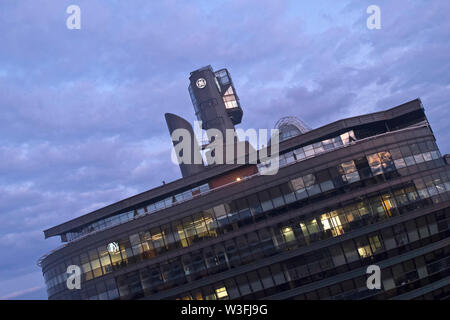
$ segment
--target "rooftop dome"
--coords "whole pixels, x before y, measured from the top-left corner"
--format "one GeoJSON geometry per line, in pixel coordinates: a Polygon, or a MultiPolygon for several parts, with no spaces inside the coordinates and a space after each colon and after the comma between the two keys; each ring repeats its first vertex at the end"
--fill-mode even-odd
{"type": "Polygon", "coordinates": [[[279,140],[280,142],[302,134],[312,129],[303,122],[303,121],[296,117],[292,116],[287,116],[278,120],[275,125],[275,128],[279,130],[279,140]]]}

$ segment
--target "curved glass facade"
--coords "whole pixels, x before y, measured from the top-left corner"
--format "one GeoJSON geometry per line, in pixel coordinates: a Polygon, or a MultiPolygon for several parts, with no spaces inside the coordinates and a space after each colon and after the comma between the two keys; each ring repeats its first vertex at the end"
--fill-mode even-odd
{"type": "MultiPolygon", "coordinates": [[[[342,188],[355,190],[399,177],[401,171],[408,167],[406,157],[418,159],[417,163],[437,160],[436,166],[443,165],[436,146],[431,140],[420,145],[413,144],[371,154],[361,158],[344,162],[337,166],[297,177],[280,185],[228,203],[221,204],[171,223],[153,227],[148,230],[114,239],[73,258],[70,263],[82,266],[84,282],[103,276],[132,264],[159,256],[181,248],[186,248],[203,241],[229,233],[257,222],[269,219],[274,215],[283,214],[276,210],[292,203],[299,207],[334,196],[338,193],[343,192],[342,188]],[[112,252],[108,248],[109,243],[117,243],[119,250],[112,252]]],[[[284,225],[254,236],[253,243],[263,243],[264,234],[276,235],[278,244],[289,243],[297,238],[298,233],[302,234],[303,246],[325,237],[318,232],[330,234],[335,237],[351,231],[350,224],[358,228],[391,217],[416,206],[432,196],[450,191],[450,171],[413,180],[407,187],[394,189],[351,205],[326,212],[315,218],[305,219],[293,225],[284,225]]],[[[44,273],[49,291],[55,294],[59,288],[64,289],[66,264],[62,264],[44,273]]],[[[190,267],[183,265],[179,270],[188,275],[196,269],[195,264],[190,267]]],[[[249,247],[234,242],[234,247],[249,247]]],[[[160,279],[170,279],[160,273],[160,279]]],[[[218,246],[226,247],[228,243],[223,243],[218,246]]],[[[216,260],[222,260],[217,256],[212,257],[216,260]]],[[[409,166],[417,165],[412,163],[408,161],[409,166]]]]}

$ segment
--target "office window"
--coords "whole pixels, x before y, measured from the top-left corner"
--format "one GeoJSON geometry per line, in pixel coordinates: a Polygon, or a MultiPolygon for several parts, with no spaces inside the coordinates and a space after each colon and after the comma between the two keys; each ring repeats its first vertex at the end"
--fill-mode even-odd
{"type": "Polygon", "coordinates": [[[419,197],[416,191],[413,186],[412,186],[405,188],[405,191],[408,197],[409,201],[415,201],[419,199],[419,197]]]}
{"type": "Polygon", "coordinates": [[[380,237],[377,235],[371,235],[373,236],[369,236],[369,241],[372,252],[375,253],[381,250],[382,250],[383,246],[380,237]]]}
{"type": "Polygon", "coordinates": [[[265,289],[270,288],[274,286],[274,282],[272,278],[271,273],[268,267],[258,270],[258,273],[261,280],[262,284],[265,289]]]}
{"type": "Polygon", "coordinates": [[[416,163],[417,164],[421,163],[425,161],[422,154],[416,154],[415,156],[414,154],[414,159],[416,163]]]}
{"type": "Polygon", "coordinates": [[[320,230],[317,222],[316,219],[311,219],[313,220],[308,221],[305,223],[300,223],[300,226],[304,235],[306,236],[308,235],[312,235],[317,233],[321,231],[320,230]]]}
{"type": "Polygon", "coordinates": [[[100,260],[102,267],[103,274],[106,274],[112,271],[111,262],[110,256],[105,246],[102,246],[98,248],[98,249],[100,260]]]}
{"type": "Polygon", "coordinates": [[[334,147],[337,148],[343,145],[343,143],[341,139],[342,138],[338,136],[338,137],[333,138],[334,147]]]}
{"type": "Polygon", "coordinates": [[[251,210],[252,215],[256,218],[257,218],[262,215],[261,214],[263,211],[259,200],[257,196],[258,195],[251,195],[247,197],[247,198],[250,210],[251,210]]]}
{"type": "Polygon", "coordinates": [[[207,286],[209,287],[202,288],[202,292],[205,300],[217,300],[217,295],[216,297],[215,291],[211,286],[207,286]]]}
{"type": "Polygon", "coordinates": [[[372,252],[370,248],[370,246],[365,237],[361,237],[361,238],[356,239],[356,244],[359,256],[364,259],[369,257],[372,256],[372,252]]]}
{"type": "Polygon", "coordinates": [[[438,151],[431,151],[432,159],[435,160],[441,158],[440,152],[438,151]]]}
{"type": "Polygon", "coordinates": [[[308,145],[304,147],[303,146],[303,150],[304,152],[306,157],[309,157],[314,156],[314,150],[312,145],[308,145]]]}
{"type": "Polygon", "coordinates": [[[80,255],[80,259],[81,265],[84,275],[86,281],[90,280],[93,278],[93,274],[91,270],[92,270],[91,266],[89,262],[89,258],[87,254],[84,253],[80,255]]]}
{"type": "Polygon", "coordinates": [[[224,281],[225,283],[225,287],[228,295],[230,299],[235,299],[239,297],[240,295],[238,288],[234,280],[232,279],[228,279],[224,281]]]}
{"type": "Polygon", "coordinates": [[[139,234],[133,234],[129,236],[131,246],[133,254],[134,255],[139,256],[142,252],[140,240],[139,234]]]}
{"type": "Polygon", "coordinates": [[[412,242],[419,240],[419,237],[416,225],[414,220],[410,220],[405,223],[408,237],[411,243],[412,242]]]}
{"type": "Polygon", "coordinates": [[[409,156],[404,158],[406,166],[410,166],[415,165],[415,163],[414,156],[409,156]]]}
{"type": "Polygon", "coordinates": [[[195,230],[196,236],[199,239],[207,237],[209,237],[209,234],[208,229],[202,214],[200,213],[198,213],[193,216],[193,226],[195,230]]]}
{"type": "Polygon", "coordinates": [[[316,154],[318,154],[324,152],[324,149],[321,142],[318,142],[313,144],[314,152],[316,154]]]}
{"type": "Polygon", "coordinates": [[[383,170],[382,171],[381,161],[378,154],[377,153],[366,156],[373,175],[377,175],[382,174],[383,170]]]}
{"type": "Polygon", "coordinates": [[[424,161],[431,161],[432,159],[432,157],[431,152],[426,152],[422,154],[424,159],[424,161]]]}
{"type": "Polygon", "coordinates": [[[292,229],[292,227],[283,227],[281,230],[281,232],[283,236],[285,242],[288,243],[296,240],[294,233],[292,229]]]}
{"type": "Polygon", "coordinates": [[[326,139],[328,140],[323,140],[322,142],[324,150],[326,151],[334,149],[334,147],[333,140],[331,139],[326,139]]]}
{"type": "Polygon", "coordinates": [[[397,169],[401,169],[407,166],[405,160],[402,158],[394,160],[394,164],[396,168],[397,169]]]}
{"type": "Polygon", "coordinates": [[[267,211],[273,209],[274,207],[270,196],[268,192],[268,191],[265,190],[258,193],[258,194],[261,204],[263,211],[267,211]]]}
{"type": "Polygon", "coordinates": [[[220,227],[228,224],[227,214],[224,203],[216,206],[213,209],[216,219],[220,227]]]}
{"type": "Polygon", "coordinates": [[[341,172],[343,181],[347,181],[348,183],[352,183],[360,180],[360,178],[355,164],[353,160],[352,161],[348,161],[343,163],[339,166],[340,172],[341,172]]]}
{"type": "Polygon", "coordinates": [[[292,186],[295,191],[297,199],[300,200],[306,198],[307,198],[307,194],[305,185],[303,179],[303,177],[297,177],[299,178],[292,179],[291,182],[292,186]]]}
{"type": "Polygon", "coordinates": [[[250,287],[247,279],[245,275],[241,275],[237,277],[236,278],[236,283],[239,288],[239,292],[240,290],[242,297],[251,293],[250,287]]]}
{"type": "Polygon", "coordinates": [[[252,271],[254,272],[249,272],[247,275],[249,282],[250,285],[253,292],[257,292],[263,289],[261,282],[256,271],[252,271]]]}
{"type": "Polygon", "coordinates": [[[383,172],[387,172],[392,171],[395,169],[394,165],[390,152],[384,151],[385,152],[380,152],[378,153],[381,163],[383,171],[383,172]]]}
{"type": "Polygon", "coordinates": [[[353,241],[349,240],[351,241],[347,241],[342,244],[347,261],[349,263],[353,262],[358,260],[358,252],[355,247],[353,241]]]}
{"type": "Polygon", "coordinates": [[[301,160],[305,158],[306,157],[305,154],[303,150],[303,148],[299,148],[295,150],[294,149],[294,153],[297,160],[301,160]]]}
{"type": "Polygon", "coordinates": [[[271,273],[273,277],[275,284],[278,285],[282,284],[286,282],[286,279],[283,271],[280,265],[279,264],[275,264],[270,266],[271,273]]]}
{"type": "Polygon", "coordinates": [[[316,179],[314,175],[313,174],[309,174],[302,177],[306,188],[306,190],[309,196],[312,196],[317,194],[321,192],[320,189],[319,185],[316,183],[316,179]]]}
{"type": "Polygon", "coordinates": [[[229,298],[227,290],[225,286],[221,286],[221,287],[215,289],[215,294],[216,292],[217,299],[221,300],[225,300],[229,298]]]}
{"type": "Polygon", "coordinates": [[[283,195],[284,199],[287,204],[296,201],[294,190],[290,181],[284,183],[280,186],[281,192],[283,195]]]}
{"type": "Polygon", "coordinates": [[[426,219],[425,217],[421,217],[416,220],[419,233],[421,239],[428,237],[430,235],[429,232],[427,225],[426,219]]]}
{"type": "Polygon", "coordinates": [[[291,163],[295,162],[294,154],[293,151],[291,151],[286,153],[285,152],[284,156],[286,160],[287,165],[288,164],[292,164],[291,163]]]}
{"type": "Polygon", "coordinates": [[[165,251],[164,235],[163,234],[160,229],[161,228],[156,227],[152,229],[151,230],[152,239],[153,247],[154,247],[156,252],[159,253],[165,251]]]}
{"type": "Polygon", "coordinates": [[[333,189],[334,187],[331,176],[328,170],[326,169],[316,173],[317,181],[318,185],[319,184],[322,191],[323,192],[333,189]]]}
{"type": "Polygon", "coordinates": [[[278,186],[269,189],[270,196],[272,200],[273,204],[275,208],[278,207],[282,206],[285,204],[284,201],[282,194],[278,186]]]}

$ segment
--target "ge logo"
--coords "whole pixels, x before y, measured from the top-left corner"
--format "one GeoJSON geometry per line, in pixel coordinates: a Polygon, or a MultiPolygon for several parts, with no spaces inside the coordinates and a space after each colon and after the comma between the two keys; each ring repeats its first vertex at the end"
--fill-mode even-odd
{"type": "Polygon", "coordinates": [[[196,86],[201,89],[205,87],[206,85],[206,80],[203,78],[199,78],[196,82],[196,86]]]}
{"type": "Polygon", "coordinates": [[[107,245],[107,249],[109,253],[117,253],[119,250],[119,246],[117,242],[112,242],[107,245]]]}

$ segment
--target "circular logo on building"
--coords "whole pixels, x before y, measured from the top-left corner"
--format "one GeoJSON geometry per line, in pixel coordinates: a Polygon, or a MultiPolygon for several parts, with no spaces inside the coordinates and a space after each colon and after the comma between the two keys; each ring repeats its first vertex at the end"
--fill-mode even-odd
{"type": "Polygon", "coordinates": [[[112,242],[107,245],[107,249],[109,253],[115,253],[119,252],[119,246],[117,242],[112,242]]]}
{"type": "Polygon", "coordinates": [[[199,78],[196,82],[196,86],[201,89],[205,87],[206,85],[206,80],[203,78],[199,78]]]}

